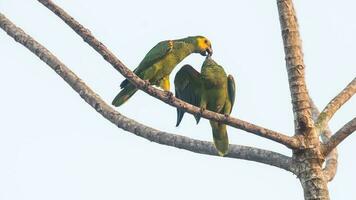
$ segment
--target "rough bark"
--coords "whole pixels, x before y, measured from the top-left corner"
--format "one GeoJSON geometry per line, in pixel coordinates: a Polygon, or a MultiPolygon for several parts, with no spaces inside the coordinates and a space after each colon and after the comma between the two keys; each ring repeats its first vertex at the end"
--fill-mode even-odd
{"type": "Polygon", "coordinates": [[[300,181],[304,191],[304,196],[305,200],[329,200],[329,194],[327,186],[327,180],[326,180],[323,172],[322,167],[323,160],[318,159],[323,155],[316,156],[321,153],[319,150],[314,148],[315,149],[308,149],[304,151],[300,155],[297,153],[294,158],[297,159],[298,164],[299,168],[299,174],[297,175],[300,181]]]}
{"type": "Polygon", "coordinates": [[[331,136],[329,140],[323,147],[323,152],[326,156],[327,155],[338,145],[345,139],[353,133],[356,129],[356,117],[354,118],[346,124],[332,136],[331,136]]]}
{"type": "Polygon", "coordinates": [[[305,65],[304,65],[302,48],[300,36],[298,29],[298,24],[292,0],[277,0],[281,28],[284,47],[286,64],[288,75],[289,86],[291,94],[293,109],[295,125],[295,132],[298,134],[305,134],[305,129],[314,127],[313,121],[311,119],[311,107],[309,103],[309,96],[304,77],[305,73],[305,65]]]}
{"type": "Polygon", "coordinates": [[[224,123],[228,125],[262,137],[264,137],[284,145],[290,148],[300,148],[299,140],[281,133],[264,128],[242,120],[227,116],[207,110],[201,111],[201,109],[174,97],[171,93],[167,93],[153,87],[146,85],[146,82],[141,79],[129,70],[110,50],[106,48],[104,44],[99,41],[92,35],[90,31],[83,26],[61,8],[49,0],[37,0],[57,15],[79,35],[83,38],[83,40],[96,50],[108,62],[119,72],[139,89],[156,98],[170,105],[184,110],[189,113],[196,115],[200,115],[204,118],[224,123]]]}
{"type": "MultiPolygon", "coordinates": [[[[283,40],[288,78],[293,108],[295,127],[295,136],[291,137],[241,120],[205,110],[201,113],[201,109],[173,97],[170,93],[164,92],[148,85],[133,73],[113,54],[84,27],[76,21],[62,9],[49,0],[38,0],[57,15],[77,33],[107,61],[125,77],[137,87],[152,96],[172,106],[183,109],[192,114],[199,114],[204,118],[224,123],[231,126],[277,142],[291,148],[293,152],[293,158],[271,151],[239,145],[230,145],[230,151],[226,157],[248,160],[266,164],[281,168],[296,174],[300,181],[304,191],[305,200],[329,200],[329,195],[327,185],[335,176],[337,167],[337,156],[336,146],[356,130],[356,117],[333,135],[326,125],[336,111],[356,92],[356,78],[337,96],[328,104],[321,114],[310,98],[307,89],[304,76],[305,68],[300,37],[297,20],[292,0],[277,0],[283,40]],[[321,143],[319,139],[319,133],[321,137],[321,143]],[[324,170],[322,166],[325,161],[324,170]]],[[[169,133],[151,128],[126,117],[113,109],[105,102],[68,68],[44,47],[9,21],[5,16],[0,13],[0,27],[18,42],[23,45],[47,64],[59,75],[93,108],[104,117],[120,128],[157,143],[187,150],[197,153],[217,156],[217,152],[211,142],[201,141],[169,133]]]]}
{"type": "Polygon", "coordinates": [[[295,135],[303,141],[305,149],[301,150],[294,150],[293,156],[298,167],[298,176],[304,191],[304,198],[307,200],[329,200],[329,195],[326,180],[322,169],[322,165],[324,161],[324,157],[321,151],[319,138],[312,119],[311,112],[310,98],[308,92],[305,81],[305,67],[303,59],[302,47],[296,14],[292,0],[277,0],[278,9],[284,47],[287,72],[293,108],[295,127],[295,135]]]}
{"type": "MultiPolygon", "coordinates": [[[[325,161],[325,166],[323,170],[324,175],[325,179],[329,182],[335,177],[337,171],[338,159],[338,153],[336,148],[335,148],[326,156],[325,161]]],[[[330,128],[327,126],[320,136],[323,143],[327,143],[332,134],[330,128]]],[[[320,112],[316,105],[314,103],[312,99],[310,99],[310,103],[312,108],[312,114],[313,120],[317,120],[318,116],[319,116],[320,112]]]]}
{"type": "Polygon", "coordinates": [[[325,128],[327,125],[329,121],[338,109],[352,97],[356,92],[356,78],[354,78],[337,96],[330,101],[320,114],[317,120],[315,125],[318,130],[318,132],[322,132],[325,128]]]}
{"type": "MultiPolygon", "coordinates": [[[[92,107],[105,118],[120,128],[127,131],[154,142],[161,144],[183,149],[197,153],[217,156],[218,155],[216,150],[211,142],[197,140],[186,137],[157,130],[139,123],[121,114],[108,105],[77,76],[65,65],[48,50],[43,46],[28,35],[24,31],[17,27],[2,14],[0,12],[0,27],[10,36],[23,45],[48,65],[60,76],[92,107]]],[[[281,168],[294,173],[295,169],[291,158],[275,152],[252,147],[236,145],[230,145],[230,150],[226,157],[242,159],[262,163],[281,168]]]]}

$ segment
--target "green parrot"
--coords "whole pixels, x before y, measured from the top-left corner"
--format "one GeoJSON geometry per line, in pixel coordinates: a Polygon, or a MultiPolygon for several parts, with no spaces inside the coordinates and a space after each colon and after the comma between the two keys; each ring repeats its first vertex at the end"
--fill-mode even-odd
{"type": "MultiPolygon", "coordinates": [[[[227,76],[223,68],[208,56],[201,67],[201,74],[189,65],[184,65],[177,73],[174,80],[175,88],[175,96],[180,99],[201,108],[203,110],[205,109],[226,115],[230,115],[235,99],[235,95],[236,89],[234,79],[231,75],[227,76]]],[[[212,128],[213,138],[215,146],[220,156],[223,156],[227,154],[229,145],[227,132],[225,124],[213,121],[209,121],[212,128]]],[[[179,126],[185,112],[184,110],[177,108],[177,121],[176,126],[179,126]]],[[[201,116],[194,116],[198,124],[201,116]]]]}
{"type": "MultiPolygon", "coordinates": [[[[169,76],[172,71],[176,65],[189,55],[193,53],[199,53],[204,56],[211,56],[213,52],[210,41],[206,38],[202,36],[195,36],[176,40],[171,40],[161,41],[150,50],[138,66],[133,72],[142,79],[149,82],[151,84],[161,87],[165,91],[170,91],[170,87],[169,76]]],[[[117,107],[121,105],[127,101],[138,89],[126,79],[120,84],[121,90],[117,96],[116,96],[111,104],[117,107]]]]}

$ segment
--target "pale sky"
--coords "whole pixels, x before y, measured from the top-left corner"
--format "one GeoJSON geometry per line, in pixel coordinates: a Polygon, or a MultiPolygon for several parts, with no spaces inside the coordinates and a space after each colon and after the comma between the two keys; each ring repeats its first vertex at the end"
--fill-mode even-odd
{"type": "MultiPolygon", "coordinates": [[[[297,178],[289,172],[270,166],[248,161],[202,155],[153,143],[117,128],[93,110],[50,68],[31,53],[0,30],[0,89],[1,93],[0,136],[0,200],[78,200],[150,199],[163,200],[202,199],[206,200],[227,199],[251,199],[298,200],[303,199],[303,191],[297,178]]],[[[204,35],[211,40],[214,51],[213,58],[225,68],[226,72],[233,75],[237,83],[237,98],[232,115],[236,117],[289,135],[293,135],[293,118],[277,10],[276,1],[257,0],[241,1],[192,1],[184,0],[171,2],[162,0],[150,1],[119,1],[109,0],[101,1],[79,0],[73,1],[57,0],[55,1],[85,26],[108,47],[131,69],[135,68],[150,48],[161,40],[173,39],[196,35],[204,35]]],[[[356,22],[356,2],[352,0],[333,1],[329,0],[298,0],[296,4],[304,50],[306,67],[306,78],[310,94],[321,109],[356,76],[356,22]]],[[[0,0],[0,11],[50,50],[80,77],[106,101],[110,103],[119,90],[119,85],[123,77],[55,15],[36,1],[0,0]]],[[[158,129],[203,140],[212,141],[211,129],[207,120],[201,120],[200,124],[196,126],[192,116],[186,115],[179,128],[175,127],[176,109],[139,91],[129,102],[116,110],[140,122],[158,129]]],[[[329,184],[331,199],[340,200],[356,197],[356,161],[354,157],[356,142],[354,134],[340,145],[338,173],[333,182],[329,184]]],[[[288,149],[278,144],[234,128],[228,128],[231,143],[252,146],[277,151],[286,155],[292,155],[288,149]]],[[[352,98],[330,121],[331,130],[335,131],[355,116],[356,98],[352,98]]],[[[198,71],[204,58],[199,55],[192,55],[177,66],[171,77],[172,83],[176,71],[184,64],[192,64],[198,71]]]]}

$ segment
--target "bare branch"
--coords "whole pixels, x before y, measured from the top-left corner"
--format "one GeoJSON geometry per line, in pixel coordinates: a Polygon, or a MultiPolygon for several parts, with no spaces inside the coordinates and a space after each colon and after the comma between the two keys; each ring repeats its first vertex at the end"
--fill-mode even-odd
{"type": "MultiPolygon", "coordinates": [[[[338,155],[337,148],[335,148],[326,156],[325,161],[325,166],[323,170],[323,172],[325,179],[329,181],[329,182],[332,181],[335,176],[337,171],[338,161],[338,155]]],[[[324,144],[328,142],[332,134],[330,128],[327,126],[323,132],[321,134],[321,139],[324,144]]],[[[312,110],[312,116],[313,120],[316,120],[318,117],[320,113],[320,112],[317,107],[314,103],[312,99],[310,97],[310,103],[312,110]]]]}
{"type": "Polygon", "coordinates": [[[304,75],[305,71],[305,65],[304,65],[302,48],[300,36],[298,28],[298,24],[292,0],[277,0],[280,22],[282,33],[285,54],[286,66],[288,74],[289,85],[290,89],[293,108],[294,115],[295,129],[296,134],[302,134],[306,128],[314,128],[313,121],[311,118],[311,113],[309,101],[309,96],[305,81],[304,75]]]}
{"type": "MultiPolygon", "coordinates": [[[[47,49],[32,38],[19,28],[17,27],[3,15],[0,12],[0,27],[10,36],[23,45],[48,65],[72,87],[85,101],[99,113],[108,120],[119,127],[136,135],[157,143],[183,149],[197,153],[217,156],[218,155],[212,143],[211,142],[196,140],[186,137],[168,133],[157,130],[139,123],[122,115],[107,104],[93,91],[78,77],[47,49]]],[[[230,145],[230,151],[226,157],[235,158],[253,161],[270,165],[281,168],[294,173],[296,171],[291,158],[275,152],[256,148],[237,145],[230,145]]]]}
{"type": "Polygon", "coordinates": [[[37,0],[57,15],[79,35],[107,61],[118,71],[133,84],[139,89],[156,98],[170,105],[184,110],[192,114],[200,115],[204,118],[227,124],[228,125],[254,134],[277,142],[291,148],[299,148],[299,142],[296,138],[290,137],[284,134],[261,127],[239,119],[224,116],[224,115],[206,110],[205,109],[202,113],[200,108],[194,106],[174,97],[160,90],[150,86],[147,86],[145,82],[133,73],[108,49],[90,33],[91,32],[76,21],[76,20],[50,0],[37,0]]]}
{"type": "Polygon", "coordinates": [[[330,153],[330,151],[331,151],[345,139],[353,133],[356,129],[356,117],[354,118],[346,124],[332,136],[331,137],[329,141],[325,144],[324,149],[324,154],[326,155],[330,153]]]}
{"type": "MultiPolygon", "coordinates": [[[[346,88],[328,104],[321,114],[317,110],[316,114],[313,110],[313,117],[316,123],[316,128],[318,129],[317,133],[321,135],[322,142],[327,145],[323,145],[323,152],[326,156],[325,167],[323,170],[325,178],[330,182],[335,176],[337,171],[338,159],[338,155],[336,145],[334,148],[328,149],[327,144],[329,144],[329,141],[332,134],[328,126],[328,122],[336,111],[338,109],[349,99],[353,96],[349,94],[352,89],[352,84],[355,84],[355,79],[349,83],[346,88]],[[328,107],[333,107],[330,111],[328,107]],[[324,116],[329,116],[326,118],[322,117],[324,116]],[[345,90],[348,91],[349,92],[345,92],[345,90]]],[[[311,101],[312,106],[314,110],[317,109],[313,102],[311,101]]]]}
{"type": "Polygon", "coordinates": [[[356,92],[356,78],[354,78],[339,94],[330,101],[318,117],[315,124],[318,131],[319,132],[323,131],[327,125],[329,121],[338,109],[352,97],[356,92]]]}

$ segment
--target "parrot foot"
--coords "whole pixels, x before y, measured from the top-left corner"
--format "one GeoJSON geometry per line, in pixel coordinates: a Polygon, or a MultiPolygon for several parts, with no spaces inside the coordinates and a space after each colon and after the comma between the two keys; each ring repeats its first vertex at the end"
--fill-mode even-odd
{"type": "Polygon", "coordinates": [[[169,102],[172,102],[173,93],[170,91],[164,91],[165,95],[166,95],[169,102]]]}
{"type": "Polygon", "coordinates": [[[149,80],[143,80],[144,82],[144,89],[147,89],[151,84],[149,80]]]}
{"type": "Polygon", "coordinates": [[[225,120],[227,120],[228,119],[230,115],[228,114],[224,114],[225,120]]]}
{"type": "Polygon", "coordinates": [[[200,115],[202,115],[202,114],[206,109],[204,107],[200,107],[200,115]]]}

